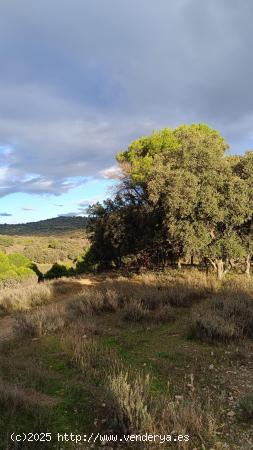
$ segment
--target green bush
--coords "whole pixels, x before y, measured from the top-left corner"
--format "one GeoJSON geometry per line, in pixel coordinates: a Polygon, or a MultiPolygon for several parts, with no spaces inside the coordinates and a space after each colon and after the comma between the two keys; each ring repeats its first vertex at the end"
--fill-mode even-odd
{"type": "Polygon", "coordinates": [[[51,268],[44,276],[45,279],[51,279],[64,277],[73,276],[74,274],[74,269],[70,267],[66,267],[65,265],[60,265],[62,264],[55,263],[51,268]]]}
{"type": "Polygon", "coordinates": [[[23,255],[18,253],[12,253],[8,255],[8,258],[11,264],[18,268],[21,267],[30,267],[30,263],[31,264],[29,259],[23,255]]]}
{"type": "Polygon", "coordinates": [[[95,261],[94,256],[91,250],[89,248],[84,255],[78,257],[77,259],[76,268],[76,272],[77,274],[88,273],[97,271],[98,264],[95,261]]]}
{"type": "Polygon", "coordinates": [[[11,264],[7,255],[1,251],[0,252],[0,274],[7,271],[11,269],[11,264]]]}
{"type": "Polygon", "coordinates": [[[19,280],[26,279],[35,275],[34,271],[32,270],[30,261],[25,257],[19,253],[15,253],[8,255],[0,251],[0,282],[5,285],[8,280],[19,280]]]}

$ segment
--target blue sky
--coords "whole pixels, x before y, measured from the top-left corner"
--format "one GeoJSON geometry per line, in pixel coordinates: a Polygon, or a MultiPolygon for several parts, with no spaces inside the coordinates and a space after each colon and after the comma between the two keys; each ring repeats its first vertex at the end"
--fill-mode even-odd
{"type": "Polygon", "coordinates": [[[21,223],[40,220],[55,217],[59,215],[81,215],[85,214],[86,207],[94,202],[101,201],[105,198],[111,195],[111,188],[114,182],[107,180],[102,180],[92,179],[87,181],[84,185],[72,189],[67,193],[57,196],[45,194],[44,195],[20,193],[16,193],[6,196],[1,199],[1,208],[3,212],[3,216],[0,219],[0,223],[21,223]]]}
{"type": "Polygon", "coordinates": [[[165,126],[174,127],[181,123],[205,122],[219,130],[229,142],[232,152],[241,153],[253,147],[253,62],[252,57],[253,37],[252,24],[253,4],[251,0],[214,0],[208,3],[201,0],[130,0],[123,2],[116,0],[21,0],[0,0],[0,223],[15,223],[37,220],[62,214],[83,214],[87,204],[110,196],[111,177],[115,167],[115,153],[125,148],[133,139],[165,126]]]}

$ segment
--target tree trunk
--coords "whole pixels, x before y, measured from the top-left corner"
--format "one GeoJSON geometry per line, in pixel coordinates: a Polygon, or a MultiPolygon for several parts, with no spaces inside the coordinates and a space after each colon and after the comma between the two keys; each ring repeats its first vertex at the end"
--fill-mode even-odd
{"type": "Polygon", "coordinates": [[[194,264],[194,257],[192,254],[191,259],[191,266],[195,265],[194,264]]]}
{"type": "Polygon", "coordinates": [[[216,262],[217,268],[217,277],[218,279],[222,279],[224,272],[224,264],[222,259],[217,259],[217,264],[216,262]]]}
{"type": "Polygon", "coordinates": [[[245,265],[245,273],[247,277],[250,277],[251,261],[250,263],[250,255],[247,255],[245,265]]]}

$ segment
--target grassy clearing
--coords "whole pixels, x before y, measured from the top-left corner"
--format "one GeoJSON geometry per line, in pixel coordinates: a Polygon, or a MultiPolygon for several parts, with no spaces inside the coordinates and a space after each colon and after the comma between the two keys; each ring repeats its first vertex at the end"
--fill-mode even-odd
{"type": "MultiPolygon", "coordinates": [[[[55,337],[48,337],[38,341],[24,341],[20,344],[16,343],[3,347],[0,355],[1,369],[1,375],[0,392],[0,448],[8,448],[9,437],[12,432],[51,432],[53,437],[58,433],[79,432],[84,429],[91,433],[96,415],[96,407],[94,410],[94,401],[95,391],[90,391],[90,386],[80,379],[79,372],[69,365],[69,359],[65,357],[60,344],[60,339],[55,337]],[[34,401],[30,401],[33,393],[34,401]],[[8,384],[11,378],[13,384],[8,384]]],[[[49,443],[44,443],[41,448],[50,449],[63,447],[54,440],[49,443]]],[[[38,449],[38,443],[32,443],[23,448],[38,449]]],[[[66,445],[64,448],[72,448],[66,445]]]]}
{"type": "Polygon", "coordinates": [[[175,302],[176,282],[175,273],[170,273],[166,282],[165,276],[146,275],[132,279],[108,279],[96,286],[83,287],[78,291],[71,279],[54,286],[55,292],[66,294],[76,289],[62,309],[56,309],[56,305],[41,306],[20,314],[18,325],[21,330],[20,336],[28,336],[12,344],[5,344],[0,352],[0,373],[2,392],[6,391],[6,397],[0,395],[0,406],[3,417],[0,422],[0,429],[8,428],[1,441],[6,445],[7,437],[11,430],[46,429],[55,432],[100,432],[106,434],[111,430],[119,435],[126,432],[137,433],[145,432],[190,434],[190,442],[177,443],[177,448],[190,450],[194,448],[244,450],[249,450],[253,441],[252,421],[253,345],[249,331],[252,291],[251,283],[240,285],[236,280],[222,285],[210,283],[204,274],[179,274],[178,290],[183,289],[183,295],[178,293],[175,302]],[[231,339],[214,339],[202,334],[189,339],[189,329],[196,325],[194,318],[203,311],[203,318],[210,308],[214,308],[214,321],[219,328],[219,315],[227,319],[227,323],[237,320],[238,327],[244,330],[242,334],[231,339]],[[35,404],[25,400],[28,393],[36,402],[40,412],[35,415],[35,404]],[[201,294],[193,295],[199,282],[201,294]],[[187,305],[182,304],[183,297],[187,305]],[[12,415],[13,410],[16,426],[12,415]]]}

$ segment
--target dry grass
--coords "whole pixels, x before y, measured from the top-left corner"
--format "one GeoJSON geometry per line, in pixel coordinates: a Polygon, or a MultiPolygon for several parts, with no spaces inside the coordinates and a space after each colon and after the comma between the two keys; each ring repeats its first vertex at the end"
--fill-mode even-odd
{"type": "Polygon", "coordinates": [[[130,301],[124,305],[123,312],[123,318],[128,321],[137,322],[141,322],[147,320],[149,313],[148,309],[142,304],[141,300],[133,299],[134,300],[130,301]]]}
{"type": "Polygon", "coordinates": [[[239,417],[243,420],[252,420],[253,418],[253,394],[249,394],[240,398],[238,405],[239,413],[239,417]]]}
{"type": "Polygon", "coordinates": [[[191,329],[191,334],[195,337],[207,342],[222,342],[227,343],[233,341],[237,341],[244,337],[253,337],[253,292],[251,282],[247,285],[238,285],[238,283],[231,283],[223,286],[217,295],[209,300],[207,304],[201,306],[198,311],[194,313],[191,329]]]}
{"type": "Polygon", "coordinates": [[[67,336],[62,336],[62,345],[64,349],[69,355],[72,361],[87,375],[96,376],[98,373],[103,379],[109,370],[117,372],[119,369],[119,362],[114,351],[106,347],[101,345],[98,341],[93,338],[87,338],[87,334],[81,335],[80,330],[71,329],[67,336]]]}
{"type": "Polygon", "coordinates": [[[120,373],[109,375],[108,380],[108,388],[109,394],[112,398],[114,426],[118,432],[131,434],[132,433],[136,434],[154,431],[154,421],[148,406],[150,402],[150,379],[148,375],[144,376],[139,373],[132,378],[130,372],[122,371],[120,373]]]}
{"type": "Polygon", "coordinates": [[[7,288],[2,290],[0,294],[0,306],[3,311],[8,312],[27,310],[35,306],[38,306],[50,302],[52,295],[52,286],[49,284],[38,284],[34,285],[26,286],[15,289],[7,288]]]}
{"type": "Polygon", "coordinates": [[[188,272],[179,273],[174,271],[166,273],[148,273],[134,277],[133,279],[122,278],[114,279],[107,279],[108,286],[117,291],[119,299],[119,304],[123,305],[131,299],[141,300],[149,309],[155,309],[159,303],[166,304],[177,307],[190,307],[193,303],[214,293],[218,290],[219,284],[214,276],[208,275],[201,272],[193,270],[188,272]]]}
{"type": "MultiPolygon", "coordinates": [[[[126,370],[123,364],[112,350],[102,345],[97,340],[84,338],[77,334],[73,334],[63,338],[64,351],[68,353],[71,359],[80,369],[86,379],[90,376],[98,382],[104,389],[106,401],[107,426],[119,436],[123,434],[138,434],[142,433],[159,434],[186,435],[190,436],[189,442],[185,440],[177,442],[173,447],[180,449],[204,448],[215,441],[217,430],[216,424],[213,418],[209,404],[204,407],[193,393],[189,394],[187,398],[173,399],[168,394],[162,397],[153,391],[152,380],[147,373],[137,372],[130,368],[126,370]]],[[[158,441],[157,444],[142,443],[142,448],[148,449],[160,447],[158,441]]],[[[131,442],[131,448],[140,448],[131,442]]]]}
{"type": "Polygon", "coordinates": [[[51,307],[46,309],[41,308],[31,311],[23,312],[16,316],[15,334],[19,337],[38,337],[50,334],[52,334],[61,329],[65,326],[67,322],[66,318],[62,309],[56,306],[51,307]]]}

